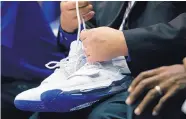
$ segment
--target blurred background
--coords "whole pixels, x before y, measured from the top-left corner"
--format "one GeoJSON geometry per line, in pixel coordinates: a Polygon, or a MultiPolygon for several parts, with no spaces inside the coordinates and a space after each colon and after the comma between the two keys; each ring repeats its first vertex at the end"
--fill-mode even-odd
{"type": "Polygon", "coordinates": [[[31,1],[26,2],[14,1],[4,1],[6,2],[1,1],[1,34],[2,68],[2,77],[13,77],[17,79],[31,80],[38,79],[42,80],[48,76],[51,72],[50,70],[46,69],[44,65],[48,62],[52,60],[56,60],[58,61],[64,57],[64,54],[59,51],[58,47],[56,47],[57,43],[56,40],[58,33],[59,26],[60,6],[60,1],[45,1],[41,2],[31,1]]]}
{"type": "Polygon", "coordinates": [[[58,46],[57,42],[58,31],[60,24],[59,20],[60,12],[60,2],[52,1],[46,1],[41,2],[33,1],[1,1],[0,3],[1,13],[1,50],[1,113],[3,119],[9,119],[15,116],[17,118],[22,119],[26,119],[26,117],[30,116],[34,117],[33,113],[25,112],[20,111],[15,108],[14,103],[14,97],[21,92],[28,89],[35,87],[40,84],[41,81],[50,75],[53,71],[45,67],[45,64],[51,61],[59,61],[67,56],[61,50],[58,46]]]}

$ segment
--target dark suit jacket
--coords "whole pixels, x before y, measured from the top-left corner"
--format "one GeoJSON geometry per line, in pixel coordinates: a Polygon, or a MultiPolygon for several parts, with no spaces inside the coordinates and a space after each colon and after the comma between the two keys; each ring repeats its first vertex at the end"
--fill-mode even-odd
{"type": "MultiPolygon", "coordinates": [[[[129,54],[131,58],[131,62],[128,62],[130,68],[134,76],[138,75],[140,72],[154,68],[162,66],[175,64],[182,63],[182,59],[186,56],[186,2],[174,2],[152,1],[147,2],[135,2],[134,6],[129,14],[128,18],[123,31],[127,44],[129,50],[129,54]]],[[[87,27],[91,28],[96,27],[103,26],[107,26],[118,29],[123,19],[124,14],[126,7],[126,2],[119,1],[109,2],[106,1],[102,2],[92,2],[94,9],[96,13],[94,18],[87,23],[87,27]]]]}

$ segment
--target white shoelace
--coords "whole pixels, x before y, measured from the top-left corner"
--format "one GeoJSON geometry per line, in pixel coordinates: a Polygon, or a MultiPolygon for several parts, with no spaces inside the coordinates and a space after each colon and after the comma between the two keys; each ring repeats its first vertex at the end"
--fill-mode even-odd
{"type": "MultiPolygon", "coordinates": [[[[81,31],[80,26],[81,28],[81,20],[82,18],[83,29],[86,30],[85,20],[84,20],[82,16],[80,19],[79,9],[78,0],[76,2],[76,10],[78,22],[78,31],[77,40],[79,41],[80,36],[79,38],[79,36],[81,31]]],[[[83,68],[88,69],[92,69],[92,68],[96,69],[105,68],[100,64],[102,63],[97,62],[93,63],[89,63],[87,62],[83,67],[83,68]]],[[[122,69],[119,69],[117,73],[114,75],[116,75],[120,74],[122,69]]],[[[83,46],[82,44],[82,48],[83,50],[83,46]]],[[[121,30],[121,29],[122,28],[118,29],[121,30]]],[[[122,22],[122,24],[121,27],[123,24],[122,22]]]]}
{"type": "MultiPolygon", "coordinates": [[[[77,69],[78,61],[82,56],[82,55],[77,58],[77,54],[76,54],[73,56],[68,57],[70,56],[66,57],[68,58],[63,59],[58,62],[59,61],[50,61],[49,63],[45,64],[45,68],[46,67],[49,69],[56,69],[56,68],[60,69],[61,67],[65,68],[66,71],[66,67],[70,66],[68,65],[73,63],[76,62],[74,67],[74,71],[78,70],[77,69]]],[[[80,43],[78,42],[81,42],[79,38],[80,38],[81,27],[80,18],[79,12],[78,1],[76,1],[76,7],[78,23],[78,29],[77,38],[76,42],[77,40],[76,50],[77,52],[80,43]]],[[[83,19],[83,26],[85,30],[85,23],[83,19]]]]}
{"type": "Polygon", "coordinates": [[[56,61],[50,61],[49,63],[45,64],[45,68],[46,67],[49,69],[59,69],[63,68],[68,74],[72,72],[69,72],[67,68],[68,68],[71,63],[72,66],[72,62],[73,63],[77,64],[75,65],[74,66],[73,72],[77,70],[78,61],[82,58],[83,55],[78,56],[76,55],[72,56],[70,56],[66,58],[59,61],[60,62],[56,61]]]}
{"type": "MultiPolygon", "coordinates": [[[[85,21],[82,16],[80,19],[79,8],[78,1],[76,1],[76,10],[78,22],[78,39],[77,37],[78,41],[80,37],[79,36],[81,31],[80,26],[81,28],[81,20],[82,18],[83,29],[86,30],[86,26],[85,21]]],[[[89,68],[90,68],[94,67],[95,69],[95,67],[100,68],[102,67],[100,63],[98,62],[93,63],[89,63],[87,62],[84,66],[84,67],[89,68]]],[[[83,50],[83,46],[82,44],[82,48],[83,50]]]]}

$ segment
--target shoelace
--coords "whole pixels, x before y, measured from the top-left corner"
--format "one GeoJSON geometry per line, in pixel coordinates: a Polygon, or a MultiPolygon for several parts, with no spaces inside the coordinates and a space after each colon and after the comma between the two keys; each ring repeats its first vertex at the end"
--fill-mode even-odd
{"type": "MultiPolygon", "coordinates": [[[[86,30],[85,20],[84,20],[82,16],[80,19],[79,8],[78,1],[76,1],[76,9],[78,24],[78,36],[77,34],[78,38],[77,37],[78,41],[80,37],[79,37],[81,30],[80,32],[81,28],[80,30],[81,24],[81,20],[82,18],[83,29],[86,30]]],[[[103,66],[98,62],[92,63],[88,63],[88,62],[84,65],[84,69],[85,67],[89,69],[92,68],[100,68],[103,66]]],[[[82,49],[84,49],[83,46],[82,44],[82,49]]]]}
{"type": "MultiPolygon", "coordinates": [[[[49,69],[57,69],[55,68],[59,69],[63,67],[65,71],[69,72],[66,70],[66,67],[70,66],[68,65],[73,63],[76,62],[74,67],[74,71],[78,70],[77,69],[78,61],[82,56],[82,55],[77,58],[77,54],[76,54],[73,56],[69,57],[69,56],[64,59],[63,59],[59,61],[50,61],[49,63],[45,64],[45,68],[46,67],[49,69]],[[52,65],[53,64],[55,65],[52,65]]],[[[77,47],[76,51],[78,50],[80,39],[79,40],[80,36],[80,31],[81,27],[80,18],[78,5],[78,1],[76,1],[76,7],[78,22],[78,31],[77,38],[77,42],[76,49],[77,47]]],[[[83,22],[84,25],[83,26],[85,30],[85,22],[83,22]]]]}
{"type": "Polygon", "coordinates": [[[75,56],[68,57],[59,61],[60,62],[56,61],[50,61],[49,63],[45,64],[45,68],[46,67],[49,69],[59,69],[64,68],[64,69],[67,73],[71,73],[68,71],[67,70],[67,69],[69,66],[71,64],[75,62],[76,62],[76,65],[74,65],[74,70],[72,71],[76,71],[77,69],[78,62],[82,57],[84,55],[76,56],[78,55],[73,55],[75,56]],[[55,65],[52,65],[53,64],[55,65]]]}
{"type": "MultiPolygon", "coordinates": [[[[102,63],[97,62],[93,63],[89,63],[87,62],[84,67],[85,68],[89,68],[87,69],[93,68],[97,68],[97,69],[101,68],[105,68],[100,64],[102,63]]],[[[76,7],[78,22],[78,23],[80,29],[81,23],[80,22],[80,18],[78,6],[78,1],[76,1],[76,7]]],[[[85,21],[82,16],[82,20],[83,28],[85,31],[86,29],[85,21]]],[[[121,73],[124,68],[120,68],[122,69],[119,69],[117,73],[114,75],[117,75],[121,73]]],[[[124,29],[123,28],[124,20],[123,20],[121,25],[119,29],[120,30],[124,29]]],[[[79,28],[78,30],[78,34],[80,34],[80,30],[79,28]]],[[[83,46],[82,44],[82,48],[83,50],[83,46]]],[[[79,39],[79,36],[78,37],[79,39]]]]}

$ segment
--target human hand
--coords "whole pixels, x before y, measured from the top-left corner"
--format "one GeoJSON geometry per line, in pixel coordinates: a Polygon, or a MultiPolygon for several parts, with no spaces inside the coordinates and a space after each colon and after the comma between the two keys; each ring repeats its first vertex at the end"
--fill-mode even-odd
{"type": "Polygon", "coordinates": [[[183,60],[183,63],[186,70],[186,56],[183,60]]]}
{"type": "MultiPolygon", "coordinates": [[[[76,9],[76,1],[64,1],[66,2],[61,2],[60,6],[61,10],[61,14],[60,19],[62,29],[67,32],[73,32],[76,28],[77,30],[78,24],[76,9]]],[[[80,14],[86,22],[87,21],[89,20],[94,16],[95,12],[93,10],[93,6],[87,1],[81,1],[77,2],[79,3],[79,10],[80,14]]]]}
{"type": "Polygon", "coordinates": [[[140,103],[134,111],[136,115],[140,115],[146,108],[146,107],[150,105],[150,103],[162,96],[159,101],[157,105],[153,108],[153,112],[152,113],[154,116],[159,114],[160,111],[164,105],[167,100],[174,96],[178,93],[184,90],[186,90],[186,70],[185,70],[183,65],[174,65],[170,66],[166,66],[151,70],[144,72],[137,76],[134,80],[129,88],[130,95],[129,96],[126,101],[126,103],[130,105],[134,103],[145,91],[149,91],[148,92],[140,103]]]}
{"type": "Polygon", "coordinates": [[[105,61],[109,60],[118,56],[124,56],[126,55],[128,51],[123,33],[123,32],[112,28],[106,27],[98,27],[100,28],[96,28],[88,30],[83,30],[80,35],[80,38],[82,41],[87,59],[89,62],[104,61],[105,61]]]}

